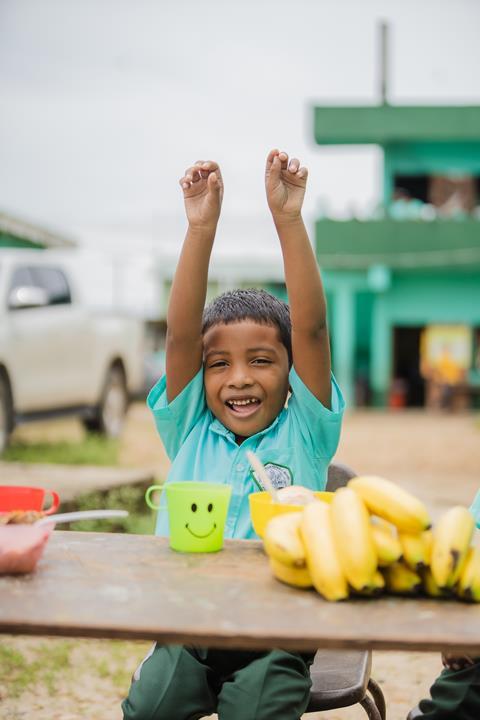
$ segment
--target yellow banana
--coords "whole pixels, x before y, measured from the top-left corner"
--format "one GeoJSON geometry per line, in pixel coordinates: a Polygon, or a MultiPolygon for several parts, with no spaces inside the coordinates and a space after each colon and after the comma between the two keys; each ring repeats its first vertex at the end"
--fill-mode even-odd
{"type": "Polygon", "coordinates": [[[383,569],[383,573],[385,578],[385,583],[387,590],[395,594],[410,595],[416,594],[421,588],[421,579],[419,575],[402,562],[397,562],[383,569]]]}
{"type": "Polygon", "coordinates": [[[330,505],[321,501],[308,504],[304,509],[300,525],[300,533],[306,549],[307,565],[314,587],[328,600],[339,600],[348,597],[348,585],[338,557],[333,531],[330,505]]]}
{"type": "Polygon", "coordinates": [[[451,594],[449,592],[441,588],[437,585],[435,581],[430,567],[424,567],[421,572],[422,582],[424,590],[428,596],[433,597],[439,598],[443,597],[444,598],[449,596],[451,594]]]}
{"type": "Polygon", "coordinates": [[[267,554],[285,565],[297,568],[306,568],[306,558],[305,549],[299,533],[300,524],[302,512],[294,513],[287,513],[275,516],[269,522],[266,528],[263,541],[265,550],[267,554]]]}
{"type": "Polygon", "coordinates": [[[453,587],[458,579],[468,550],[475,526],[474,518],[467,508],[460,506],[456,506],[451,508],[442,515],[435,527],[433,533],[433,542],[431,562],[431,570],[436,583],[440,588],[453,587]]]}
{"type": "Polygon", "coordinates": [[[363,499],[369,511],[394,524],[399,530],[407,532],[420,532],[429,528],[431,523],[427,510],[423,503],[415,497],[391,481],[375,476],[363,476],[350,479],[348,486],[356,491],[363,499]]]}
{"type": "Polygon", "coordinates": [[[424,531],[422,535],[425,545],[426,551],[426,562],[427,566],[430,566],[431,562],[433,546],[433,532],[430,528],[430,530],[424,531]]]}
{"type": "Polygon", "coordinates": [[[371,531],[369,514],[362,500],[352,489],[345,487],[337,490],[334,494],[331,504],[331,515],[335,542],[341,566],[349,584],[355,589],[359,591],[370,586],[377,567],[377,555],[371,531]]]}
{"type": "Polygon", "coordinates": [[[463,599],[475,602],[480,602],[480,549],[476,547],[472,547],[468,550],[467,555],[460,577],[456,586],[456,591],[459,597],[463,599]]]}
{"type": "Polygon", "coordinates": [[[413,570],[418,572],[423,568],[428,566],[430,562],[431,550],[430,531],[425,531],[422,533],[400,533],[399,538],[402,549],[403,561],[413,570]]]}
{"type": "Polygon", "coordinates": [[[300,568],[285,565],[272,556],[270,556],[269,560],[272,571],[275,577],[282,582],[295,587],[304,588],[310,588],[313,584],[309,571],[306,567],[300,568]]]}
{"type": "Polygon", "coordinates": [[[372,520],[371,528],[373,540],[375,545],[378,559],[378,564],[381,568],[399,560],[402,555],[402,549],[397,534],[396,528],[391,524],[377,517],[372,520]]]}
{"type": "Polygon", "coordinates": [[[372,597],[376,597],[381,594],[385,586],[385,580],[382,574],[379,570],[376,570],[368,587],[363,588],[358,594],[365,596],[372,597]]]}

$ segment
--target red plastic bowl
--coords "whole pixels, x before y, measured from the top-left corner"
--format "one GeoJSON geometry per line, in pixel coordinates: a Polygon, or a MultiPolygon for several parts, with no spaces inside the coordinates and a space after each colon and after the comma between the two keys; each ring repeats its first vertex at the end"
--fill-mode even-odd
{"type": "Polygon", "coordinates": [[[0,485],[0,512],[4,512],[20,510],[26,510],[43,511],[47,515],[53,514],[58,509],[60,502],[58,494],[52,490],[40,487],[22,486],[14,486],[0,485]],[[51,494],[51,503],[47,510],[43,509],[47,496],[51,494]]]}

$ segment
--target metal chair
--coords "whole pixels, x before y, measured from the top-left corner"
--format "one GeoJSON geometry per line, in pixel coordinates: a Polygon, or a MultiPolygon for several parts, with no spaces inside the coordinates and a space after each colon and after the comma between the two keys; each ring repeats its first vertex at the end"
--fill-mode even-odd
{"type": "MultiPolygon", "coordinates": [[[[310,670],[312,684],[309,704],[305,713],[318,712],[346,707],[359,703],[365,710],[370,720],[386,720],[386,708],[385,701],[381,688],[370,676],[372,657],[371,651],[318,650],[310,670]]],[[[326,490],[333,491],[343,486],[356,474],[348,466],[338,463],[329,465],[327,486],[326,490]]]]}

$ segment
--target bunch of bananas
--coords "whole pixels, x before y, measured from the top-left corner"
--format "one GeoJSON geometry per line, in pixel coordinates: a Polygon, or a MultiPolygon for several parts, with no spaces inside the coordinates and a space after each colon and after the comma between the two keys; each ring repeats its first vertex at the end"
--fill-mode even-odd
{"type": "Polygon", "coordinates": [[[462,599],[480,602],[480,549],[471,546],[475,525],[473,516],[465,507],[455,506],[447,510],[433,529],[426,507],[415,497],[390,481],[373,476],[351,478],[347,487],[335,491],[330,503],[317,500],[299,508],[299,512],[290,512],[276,516],[268,523],[264,538],[264,545],[273,573],[281,581],[300,588],[314,587],[325,599],[334,601],[347,598],[351,593],[375,597],[384,590],[392,593],[411,595],[422,592],[433,597],[457,596],[462,599]]]}

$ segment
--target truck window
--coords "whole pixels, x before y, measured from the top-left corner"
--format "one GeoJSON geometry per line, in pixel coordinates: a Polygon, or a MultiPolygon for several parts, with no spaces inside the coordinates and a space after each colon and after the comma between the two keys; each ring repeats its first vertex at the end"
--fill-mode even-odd
{"type": "Polygon", "coordinates": [[[12,291],[19,287],[31,287],[35,285],[29,269],[28,267],[18,267],[13,271],[11,281],[10,287],[10,291],[12,291]]]}
{"type": "Polygon", "coordinates": [[[32,275],[34,280],[34,284],[43,288],[48,293],[49,305],[67,304],[71,304],[71,294],[67,279],[62,271],[57,268],[38,266],[31,268],[32,275]]]}

